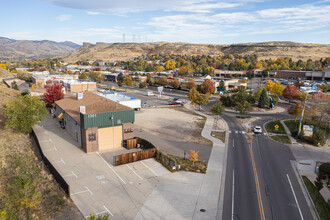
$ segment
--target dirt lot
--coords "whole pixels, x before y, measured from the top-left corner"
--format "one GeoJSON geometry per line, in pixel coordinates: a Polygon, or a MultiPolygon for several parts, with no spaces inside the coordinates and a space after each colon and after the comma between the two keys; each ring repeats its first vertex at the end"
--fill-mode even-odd
{"type": "Polygon", "coordinates": [[[136,112],[135,117],[135,136],[141,137],[150,141],[157,147],[165,151],[166,153],[182,157],[184,156],[185,151],[187,156],[190,149],[197,150],[199,151],[199,160],[208,161],[212,146],[212,142],[200,136],[200,134],[205,122],[204,118],[182,107],[170,107],[168,108],[152,108],[144,109],[139,112],[136,112]]]}

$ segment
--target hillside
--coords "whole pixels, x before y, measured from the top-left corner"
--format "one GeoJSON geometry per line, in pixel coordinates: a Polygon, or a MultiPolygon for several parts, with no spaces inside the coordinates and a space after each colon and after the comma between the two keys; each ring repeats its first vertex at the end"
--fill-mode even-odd
{"type": "Polygon", "coordinates": [[[17,59],[34,58],[43,58],[47,57],[60,56],[69,54],[74,51],[77,45],[73,44],[69,45],[71,43],[65,42],[59,43],[52,41],[46,41],[48,40],[40,41],[17,40],[0,37],[0,58],[13,58],[17,59]]]}
{"type": "Polygon", "coordinates": [[[15,99],[20,95],[19,91],[8,88],[1,81],[0,86],[0,177],[0,219],[73,219],[83,219],[83,217],[72,201],[66,195],[52,176],[44,167],[37,156],[29,135],[20,133],[15,133],[4,128],[5,123],[4,110],[7,103],[15,99]]]}
{"type": "Polygon", "coordinates": [[[13,77],[13,74],[10,72],[4,69],[0,68],[0,78],[13,77]]]}
{"type": "Polygon", "coordinates": [[[163,42],[159,42],[155,43],[95,43],[97,44],[84,43],[82,47],[72,53],[64,58],[65,62],[74,63],[78,61],[95,60],[99,59],[105,61],[128,60],[143,54],[170,54],[193,55],[208,55],[231,54],[257,54],[260,60],[261,59],[283,57],[290,57],[295,60],[302,59],[302,60],[313,59],[313,60],[328,57],[330,56],[330,44],[311,44],[288,42],[275,42],[253,43],[248,43],[227,45],[205,44],[175,43],[163,42]]]}

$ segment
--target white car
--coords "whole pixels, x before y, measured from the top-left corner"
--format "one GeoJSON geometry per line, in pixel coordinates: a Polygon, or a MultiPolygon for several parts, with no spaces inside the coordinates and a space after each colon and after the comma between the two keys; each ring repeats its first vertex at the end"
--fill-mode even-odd
{"type": "Polygon", "coordinates": [[[259,126],[255,126],[253,130],[254,133],[260,133],[258,134],[262,133],[262,128],[259,126]]]}

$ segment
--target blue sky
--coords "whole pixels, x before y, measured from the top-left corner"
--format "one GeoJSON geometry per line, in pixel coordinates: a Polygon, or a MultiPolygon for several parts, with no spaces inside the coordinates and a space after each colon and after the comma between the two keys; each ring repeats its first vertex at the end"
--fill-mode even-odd
{"type": "Polygon", "coordinates": [[[100,42],[123,42],[123,34],[125,34],[125,42],[154,42],[158,41],[181,42],[223,44],[251,42],[282,41],[288,41],[312,43],[330,43],[330,0],[311,1],[301,0],[224,0],[217,1],[207,0],[84,0],[11,0],[2,2],[2,7],[0,18],[4,23],[0,31],[0,36],[18,39],[37,40],[70,41],[78,43],[87,42],[93,43],[100,42]]]}

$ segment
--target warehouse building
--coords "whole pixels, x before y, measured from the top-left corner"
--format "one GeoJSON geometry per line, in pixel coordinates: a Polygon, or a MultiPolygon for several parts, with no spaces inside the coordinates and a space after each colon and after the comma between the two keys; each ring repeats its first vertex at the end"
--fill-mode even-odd
{"type": "Polygon", "coordinates": [[[124,141],[130,140],[134,138],[134,119],[135,121],[134,109],[122,105],[100,96],[91,92],[85,92],[83,93],[77,93],[76,96],[70,94],[65,98],[55,102],[55,113],[60,123],[62,128],[66,130],[86,153],[98,151],[113,150],[121,149],[124,141]]]}

